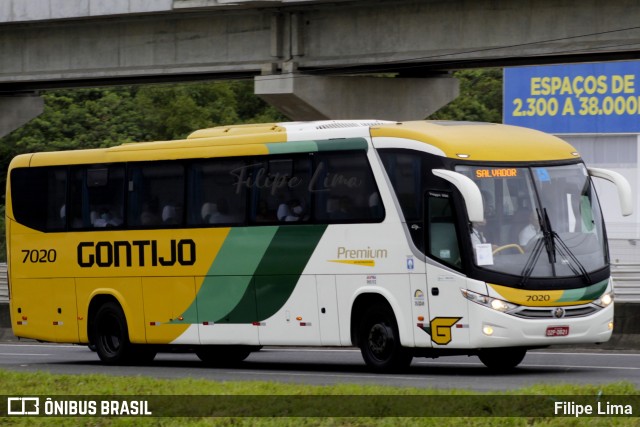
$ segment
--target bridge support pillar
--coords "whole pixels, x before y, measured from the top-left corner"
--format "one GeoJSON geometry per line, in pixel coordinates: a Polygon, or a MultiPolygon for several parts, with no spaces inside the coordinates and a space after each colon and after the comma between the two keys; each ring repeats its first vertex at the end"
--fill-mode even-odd
{"type": "Polygon", "coordinates": [[[450,76],[427,78],[374,77],[366,76],[315,76],[295,73],[264,75],[255,77],[255,94],[264,100],[292,120],[361,119],[416,120],[423,119],[456,98],[459,93],[459,85],[457,80],[450,76]]]}
{"type": "Polygon", "coordinates": [[[44,99],[38,95],[32,94],[27,95],[7,96],[0,96],[0,137],[3,137],[41,114],[44,110],[44,99]]]}

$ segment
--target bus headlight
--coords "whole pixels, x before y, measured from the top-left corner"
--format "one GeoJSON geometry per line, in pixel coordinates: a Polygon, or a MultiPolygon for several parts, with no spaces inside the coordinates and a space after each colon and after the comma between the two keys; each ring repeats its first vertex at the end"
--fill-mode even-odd
{"type": "Polygon", "coordinates": [[[495,310],[503,312],[505,312],[516,307],[512,304],[510,304],[502,300],[496,299],[492,299],[491,302],[491,307],[495,310]]]}
{"type": "Polygon", "coordinates": [[[604,308],[612,304],[613,302],[613,293],[609,292],[608,292],[604,294],[599,298],[592,303],[604,308]]]}
{"type": "Polygon", "coordinates": [[[507,312],[519,307],[515,304],[513,304],[500,299],[493,298],[486,295],[481,294],[464,289],[461,289],[463,296],[467,299],[471,301],[485,306],[501,312],[507,312]]]}

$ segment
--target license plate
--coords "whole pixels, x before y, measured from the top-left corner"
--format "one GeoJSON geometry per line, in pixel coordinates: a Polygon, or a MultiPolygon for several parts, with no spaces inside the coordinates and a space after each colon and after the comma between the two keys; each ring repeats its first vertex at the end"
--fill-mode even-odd
{"type": "Polygon", "coordinates": [[[549,337],[555,337],[568,336],[569,334],[569,327],[567,326],[556,326],[552,327],[548,327],[546,330],[546,336],[549,337]]]}

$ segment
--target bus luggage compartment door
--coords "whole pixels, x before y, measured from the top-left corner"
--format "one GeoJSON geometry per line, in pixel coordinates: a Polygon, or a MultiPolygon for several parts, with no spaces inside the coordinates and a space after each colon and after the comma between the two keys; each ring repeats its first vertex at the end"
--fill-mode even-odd
{"type": "Polygon", "coordinates": [[[142,281],[143,296],[144,300],[145,327],[147,343],[162,344],[177,343],[177,339],[191,344],[199,342],[197,328],[193,328],[188,332],[190,325],[197,322],[197,314],[195,308],[195,285],[193,277],[144,277],[142,281]]]}
{"type": "Polygon", "coordinates": [[[78,342],[78,329],[75,284],[72,278],[40,278],[38,279],[14,279],[12,298],[12,321],[14,333],[19,336],[54,342],[62,342],[73,343],[78,342]]]}

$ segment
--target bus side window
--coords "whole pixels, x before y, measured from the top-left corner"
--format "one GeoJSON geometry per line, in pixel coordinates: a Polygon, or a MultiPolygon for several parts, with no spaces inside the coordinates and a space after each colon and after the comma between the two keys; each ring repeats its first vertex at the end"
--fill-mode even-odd
{"type": "Polygon", "coordinates": [[[343,222],[375,222],[384,219],[385,212],[365,151],[357,151],[350,153],[317,153],[316,160],[310,190],[314,196],[315,218],[320,222],[338,223],[343,222]]]}
{"type": "Polygon", "coordinates": [[[135,164],[129,168],[128,185],[128,225],[135,227],[169,227],[183,224],[184,210],[184,167],[181,163],[173,162],[151,162],[147,163],[135,164]]]}
{"type": "Polygon", "coordinates": [[[461,268],[461,260],[454,214],[450,196],[449,194],[428,191],[428,202],[428,226],[429,248],[429,254],[433,257],[443,262],[456,268],[461,268]]]}
{"type": "Polygon", "coordinates": [[[205,226],[214,225],[235,225],[244,223],[246,216],[246,206],[247,182],[249,170],[244,159],[226,159],[222,158],[194,162],[189,169],[188,180],[188,224],[205,226]]]}
{"type": "Polygon", "coordinates": [[[281,156],[265,159],[261,159],[252,165],[253,183],[251,187],[252,213],[251,218],[254,223],[268,223],[276,222],[284,224],[306,222],[310,221],[310,215],[311,197],[309,189],[311,176],[311,163],[309,154],[298,154],[290,156],[281,156]]]}
{"type": "Polygon", "coordinates": [[[124,188],[124,165],[103,166],[99,165],[72,167],[71,180],[71,188],[70,207],[66,213],[69,217],[71,229],[89,228],[119,227],[123,224],[124,188]]]}
{"type": "Polygon", "coordinates": [[[65,228],[67,212],[66,200],[67,176],[66,168],[60,167],[42,167],[38,168],[24,168],[14,169],[11,174],[11,191],[13,212],[17,221],[31,228],[43,231],[60,231],[65,228]]]}
{"type": "Polygon", "coordinates": [[[394,150],[384,149],[378,151],[399,203],[410,234],[413,242],[417,249],[424,253],[425,249],[424,235],[425,235],[423,215],[423,198],[424,190],[423,183],[424,169],[421,154],[405,150],[394,150]]]}

